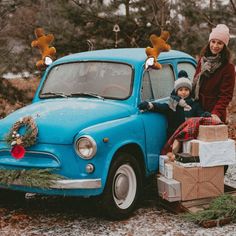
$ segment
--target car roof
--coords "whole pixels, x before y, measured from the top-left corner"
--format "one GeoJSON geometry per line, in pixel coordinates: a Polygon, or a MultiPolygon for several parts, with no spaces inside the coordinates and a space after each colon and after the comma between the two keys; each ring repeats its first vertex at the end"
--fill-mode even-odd
{"type": "MultiPolygon", "coordinates": [[[[145,52],[145,48],[122,48],[118,49],[110,49],[98,50],[82,52],[69,55],[61,58],[55,62],[62,63],[81,60],[83,61],[91,60],[98,61],[96,60],[107,61],[118,61],[130,64],[136,64],[142,62],[142,63],[146,60],[147,56],[145,52]]],[[[189,54],[179,51],[175,50],[171,50],[168,52],[162,52],[158,57],[158,61],[167,60],[177,58],[186,58],[193,59],[189,54]]]]}

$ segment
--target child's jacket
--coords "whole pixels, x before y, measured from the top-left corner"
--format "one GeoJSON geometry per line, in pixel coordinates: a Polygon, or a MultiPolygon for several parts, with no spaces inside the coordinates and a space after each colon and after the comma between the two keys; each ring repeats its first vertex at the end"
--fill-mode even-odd
{"type": "MultiPolygon", "coordinates": [[[[176,107],[176,111],[172,110],[169,106],[169,104],[163,103],[158,103],[152,102],[153,106],[152,112],[153,111],[154,111],[162,113],[166,115],[168,122],[168,128],[167,133],[168,139],[172,135],[179,126],[187,120],[185,119],[192,117],[205,116],[205,114],[202,108],[199,103],[189,96],[188,98],[184,99],[189,106],[191,106],[191,110],[187,111],[183,110],[185,108],[178,105],[176,107]]],[[[210,113],[206,115],[206,116],[210,116],[210,113]]]]}

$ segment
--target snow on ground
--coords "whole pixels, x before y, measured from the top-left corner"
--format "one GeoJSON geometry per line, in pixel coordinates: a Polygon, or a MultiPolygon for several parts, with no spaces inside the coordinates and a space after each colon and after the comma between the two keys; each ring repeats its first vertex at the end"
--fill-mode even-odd
{"type": "MultiPolygon", "coordinates": [[[[140,207],[129,219],[121,221],[110,221],[100,217],[100,212],[96,212],[92,205],[88,203],[65,199],[52,197],[47,199],[43,198],[33,198],[24,204],[16,206],[12,205],[4,207],[0,206],[0,235],[3,236],[87,236],[98,236],[102,235],[119,236],[204,236],[236,236],[236,224],[232,223],[221,227],[217,227],[206,229],[199,226],[193,223],[187,222],[181,217],[181,214],[176,215],[167,211],[160,206],[154,197],[148,198],[144,201],[140,207]]],[[[229,167],[225,179],[226,183],[236,187],[236,165],[229,167]]],[[[155,191],[149,193],[155,195],[155,191]]]]}

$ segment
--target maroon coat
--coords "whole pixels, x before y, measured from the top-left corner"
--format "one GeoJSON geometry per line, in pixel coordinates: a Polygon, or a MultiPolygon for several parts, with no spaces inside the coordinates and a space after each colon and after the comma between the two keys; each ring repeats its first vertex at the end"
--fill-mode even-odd
{"type": "MultiPolygon", "coordinates": [[[[232,63],[228,63],[216,70],[216,72],[209,78],[203,77],[201,78],[199,94],[199,101],[205,111],[211,112],[212,114],[216,114],[224,123],[226,119],[226,109],[230,101],[232,100],[235,82],[235,67],[232,63]]],[[[196,71],[194,78],[200,71],[200,60],[197,66],[196,71]]]]}

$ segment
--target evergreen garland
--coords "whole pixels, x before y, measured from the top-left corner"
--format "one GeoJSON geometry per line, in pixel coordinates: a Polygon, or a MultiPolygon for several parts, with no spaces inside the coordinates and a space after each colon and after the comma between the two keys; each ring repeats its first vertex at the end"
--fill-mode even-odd
{"type": "Polygon", "coordinates": [[[40,169],[20,170],[4,169],[0,169],[0,184],[7,185],[18,185],[16,184],[32,187],[36,187],[41,188],[48,189],[53,185],[55,181],[65,179],[65,177],[57,174],[53,174],[51,169],[40,169]]]}
{"type": "Polygon", "coordinates": [[[188,213],[183,215],[184,218],[189,221],[196,223],[201,224],[205,221],[213,220],[218,221],[226,219],[230,219],[230,221],[235,221],[236,219],[236,196],[231,195],[227,194],[223,194],[217,198],[212,201],[207,209],[193,213],[188,213]]]}

